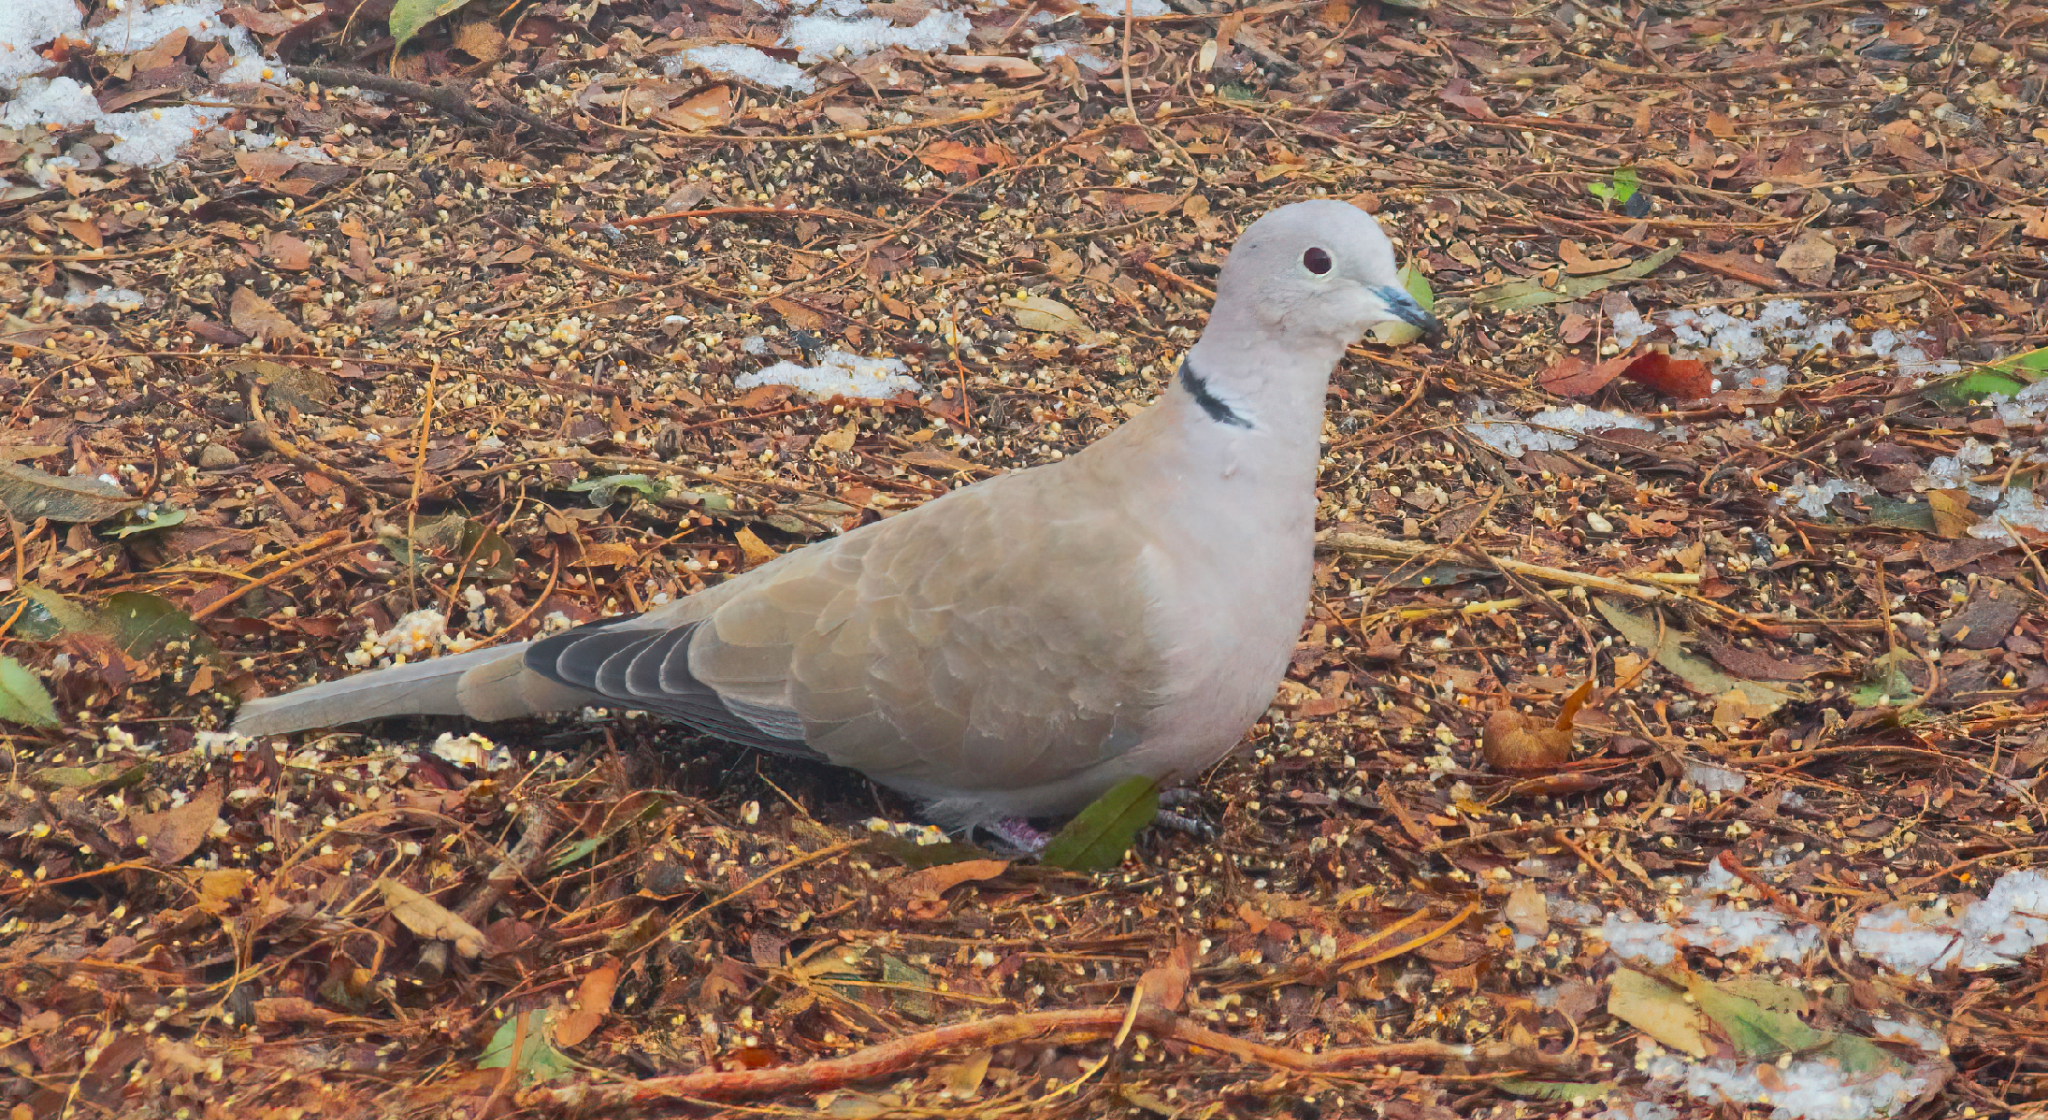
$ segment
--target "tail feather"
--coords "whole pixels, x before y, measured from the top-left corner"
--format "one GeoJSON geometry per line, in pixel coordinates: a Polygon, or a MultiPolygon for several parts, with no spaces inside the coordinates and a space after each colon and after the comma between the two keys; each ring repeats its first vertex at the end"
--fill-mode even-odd
{"type": "Polygon", "coordinates": [[[487,720],[511,718],[588,703],[584,695],[523,670],[524,643],[473,651],[341,678],[276,696],[251,700],[239,708],[232,731],[249,736],[279,734],[394,716],[425,715],[464,715],[487,720]]]}

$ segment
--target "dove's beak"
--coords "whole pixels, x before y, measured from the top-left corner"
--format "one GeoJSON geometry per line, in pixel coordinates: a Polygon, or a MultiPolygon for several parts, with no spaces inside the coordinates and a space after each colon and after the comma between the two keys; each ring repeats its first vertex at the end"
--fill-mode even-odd
{"type": "Polygon", "coordinates": [[[1441,331],[1441,323],[1432,315],[1423,309],[1410,294],[1398,288],[1388,286],[1374,289],[1373,294],[1379,298],[1394,317],[1422,331],[1427,335],[1435,335],[1441,331]]]}

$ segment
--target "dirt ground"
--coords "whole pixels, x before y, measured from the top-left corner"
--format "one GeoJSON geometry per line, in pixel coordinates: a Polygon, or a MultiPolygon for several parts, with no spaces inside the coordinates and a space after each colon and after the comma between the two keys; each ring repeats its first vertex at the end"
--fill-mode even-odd
{"type": "MultiPolygon", "coordinates": [[[[0,814],[0,1089],[20,1116],[495,1116],[564,1113],[971,1117],[2036,1115],[2048,1099],[2047,1004],[2032,879],[2048,733],[2041,417],[2017,391],[2048,334],[2048,7],[2008,3],[1279,3],[1123,19],[1056,0],[966,10],[966,44],[805,63],[810,92],[660,62],[690,45],[776,42],[793,17],[747,0],[471,6],[425,26],[393,64],[387,8],[254,3],[228,11],[297,84],[214,86],[219,50],[201,39],[121,55],[65,40],[43,53],[112,108],[202,104],[232,112],[168,166],[109,163],[91,129],[0,129],[0,500],[0,650],[48,689],[58,725],[4,724],[8,794],[0,814]],[[1245,747],[1199,783],[1214,840],[1155,828],[1110,873],[1084,874],[912,843],[917,807],[832,769],[755,755],[617,713],[485,728],[417,723],[250,743],[220,736],[238,701],[390,657],[518,638],[679,596],[808,541],[1086,445],[1154,397],[1202,322],[1216,269],[1237,229],[1280,203],[1326,194],[1378,213],[1449,327],[1440,340],[1355,351],[1330,393],[1316,601],[1286,686],[1245,747]],[[922,389],[869,403],[733,385],[744,373],[837,350],[897,359],[922,389]],[[2000,936],[1958,922],[1995,887],[2012,892],[2000,936]],[[1930,970],[1880,948],[1886,921],[1918,937],[1930,970]],[[80,164],[33,184],[55,153],[80,164]]],[[[928,2],[867,5],[898,31],[924,25],[928,2]]]]}

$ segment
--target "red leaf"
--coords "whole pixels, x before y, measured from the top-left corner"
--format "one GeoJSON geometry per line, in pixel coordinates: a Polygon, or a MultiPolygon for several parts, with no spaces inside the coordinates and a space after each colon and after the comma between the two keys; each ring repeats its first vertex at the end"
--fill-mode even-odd
{"type": "Polygon", "coordinates": [[[1716,389],[1716,381],[1706,363],[1689,359],[1676,359],[1659,351],[1648,351],[1628,362],[1621,373],[1635,381],[1676,400],[1697,400],[1711,396],[1716,389]]]}
{"type": "Polygon", "coordinates": [[[1562,397],[1584,397],[1591,396],[1625,371],[1632,359],[1625,354],[1593,365],[1573,355],[1566,355],[1538,376],[1540,386],[1547,391],[1562,397]]]}
{"type": "Polygon", "coordinates": [[[1460,78],[1447,83],[1439,95],[1442,100],[1462,110],[1476,118],[1489,120],[1496,119],[1496,115],[1483,98],[1472,92],[1472,85],[1468,80],[1460,78]]]}

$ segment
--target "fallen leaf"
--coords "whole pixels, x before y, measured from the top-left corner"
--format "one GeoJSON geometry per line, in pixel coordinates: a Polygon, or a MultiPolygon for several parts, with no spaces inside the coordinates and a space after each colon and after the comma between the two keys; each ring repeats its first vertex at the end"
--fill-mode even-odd
{"type": "Polygon", "coordinates": [[[1067,305],[1047,297],[1032,295],[1005,300],[1003,306],[1012,310],[1014,320],[1020,328],[1047,333],[1083,333],[1088,328],[1076,311],[1067,305]]]}
{"type": "Polygon", "coordinates": [[[777,558],[778,553],[770,547],[756,534],[746,527],[742,526],[735,531],[735,539],[742,551],[747,562],[747,567],[752,568],[769,562],[777,558]]]}
{"type": "Polygon", "coordinates": [[[1808,229],[1787,246],[1776,262],[1778,267],[1808,287],[1819,288],[1826,287],[1832,278],[1837,252],[1835,246],[1820,231],[1808,229]]]}
{"type": "Polygon", "coordinates": [[[1953,540],[1965,538],[1979,520],[1969,509],[1970,496],[1966,490],[1930,490],[1926,496],[1936,534],[1943,538],[1953,540]]]}
{"type": "Polygon", "coordinates": [[[1635,357],[1621,370],[1622,375],[1675,400],[1685,401],[1700,400],[1711,396],[1719,387],[1708,364],[1696,360],[1674,358],[1660,351],[1651,350],[1635,357]]]}
{"type": "Polygon", "coordinates": [[[279,268],[291,271],[305,271],[311,267],[312,249],[306,242],[287,233],[280,231],[270,233],[265,246],[265,257],[279,268]]]}
{"type": "Polygon", "coordinates": [[[1692,691],[1700,695],[1718,697],[1733,689],[1738,689],[1753,703],[1767,710],[1774,710],[1797,696],[1793,691],[1754,681],[1741,680],[1721,671],[1706,659],[1688,651],[1684,646],[1694,638],[1690,633],[1662,623],[1659,619],[1635,614],[1604,598],[1594,598],[1594,605],[1606,620],[1631,643],[1651,652],[1658,664],[1678,677],[1692,691]]]}
{"type": "Polygon", "coordinates": [[[0,657],[0,720],[29,726],[55,728],[61,725],[52,698],[34,673],[11,657],[0,657]]]}
{"type": "Polygon", "coordinates": [[[904,876],[890,883],[888,889],[890,893],[901,897],[938,896],[963,883],[993,879],[1004,873],[1010,866],[1009,861],[992,859],[972,859],[929,867],[904,876]]]}
{"type": "Polygon", "coordinates": [[[255,293],[252,288],[245,285],[236,289],[230,301],[230,321],[235,328],[247,335],[263,341],[297,342],[305,338],[298,327],[273,304],[255,293]]]}
{"type": "Polygon", "coordinates": [[[953,140],[942,139],[931,142],[916,153],[917,160],[940,174],[959,174],[971,180],[978,175],[979,169],[989,161],[974,149],[953,140]]]}
{"type": "Polygon", "coordinates": [[[17,520],[28,524],[39,518],[57,522],[89,524],[107,520],[139,507],[144,503],[118,486],[95,477],[79,475],[55,476],[29,466],[0,462],[0,505],[17,520]]]}
{"type": "Polygon", "coordinates": [[[134,814],[128,819],[138,837],[146,842],[153,857],[163,864],[176,864],[196,852],[219,818],[219,810],[223,802],[223,789],[220,783],[212,782],[183,804],[159,812],[134,814]]]}
{"type": "Polygon", "coordinates": [[[1160,963],[1146,970],[1141,976],[1136,987],[1136,1001],[1170,1012],[1182,1011],[1190,978],[1193,953],[1189,943],[1184,939],[1173,948],[1160,963]]]}
{"type": "Polygon", "coordinates": [[[1007,80],[1026,80],[1042,76],[1044,72],[1041,67],[1023,58],[1003,56],[961,55],[947,55],[940,58],[945,65],[954,70],[966,73],[994,73],[1007,80]]]}
{"type": "Polygon", "coordinates": [[[1635,359],[1635,355],[1625,354],[1597,363],[1592,363],[1573,355],[1564,355],[1538,376],[1538,383],[1544,390],[1562,397],[1588,397],[1602,389],[1624,371],[1635,359]]]}
{"type": "Polygon", "coordinates": [[[697,132],[719,127],[728,122],[733,115],[733,97],[731,87],[719,85],[703,91],[674,106],[654,113],[655,119],[684,131],[697,132]]]}
{"type": "Polygon", "coordinates": [[[458,953],[467,958],[475,958],[481,955],[486,943],[483,934],[469,923],[431,898],[395,880],[383,878],[377,884],[393,916],[414,933],[422,937],[452,942],[458,953]]]}
{"type": "Polygon", "coordinates": [[[1607,1009],[1609,1014],[1628,1023],[1665,1046],[1703,1060],[1709,1054],[1703,1030],[1708,1022],[1697,1007],[1687,1001],[1685,992],[1632,969],[1619,969],[1611,977],[1607,1009]]]}
{"type": "Polygon", "coordinates": [[[610,1012],[619,971],[617,964],[607,963],[586,974],[579,986],[574,1008],[553,1023],[554,1043],[561,1047],[574,1047],[587,1039],[610,1012]]]}

